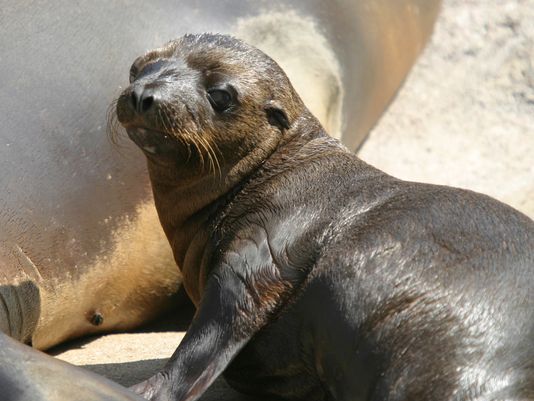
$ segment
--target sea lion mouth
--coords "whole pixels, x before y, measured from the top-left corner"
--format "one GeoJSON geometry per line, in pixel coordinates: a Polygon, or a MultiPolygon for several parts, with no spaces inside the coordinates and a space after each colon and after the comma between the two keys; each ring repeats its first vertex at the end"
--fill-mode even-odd
{"type": "Polygon", "coordinates": [[[218,147],[200,136],[184,135],[162,131],[157,129],[148,128],[144,126],[129,126],[125,128],[128,136],[145,154],[152,161],[161,161],[169,157],[173,160],[182,160],[186,163],[197,159],[203,172],[206,167],[210,172],[221,175],[221,170],[220,159],[222,155],[218,147]]]}
{"type": "Polygon", "coordinates": [[[142,150],[150,154],[158,154],[170,150],[170,135],[164,132],[150,129],[143,127],[137,127],[133,128],[127,128],[126,131],[130,139],[142,150]]]}

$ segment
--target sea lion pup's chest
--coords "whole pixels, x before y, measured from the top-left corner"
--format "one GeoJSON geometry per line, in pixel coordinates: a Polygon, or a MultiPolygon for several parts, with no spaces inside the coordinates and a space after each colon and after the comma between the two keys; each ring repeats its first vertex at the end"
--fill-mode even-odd
{"type": "Polygon", "coordinates": [[[336,140],[321,133],[296,139],[275,152],[260,168],[235,188],[219,200],[204,214],[203,223],[197,225],[197,229],[189,234],[190,241],[182,259],[178,261],[184,273],[184,286],[197,305],[202,295],[204,285],[210,274],[212,266],[222,263],[231,265],[233,260],[239,259],[250,265],[262,265],[263,269],[243,273],[252,293],[259,297],[270,297],[269,287],[276,285],[298,287],[311,270],[331,223],[345,202],[349,202],[350,193],[357,175],[368,169],[367,175],[377,175],[378,171],[360,162],[336,140]]]}
{"type": "MultiPolygon", "coordinates": [[[[197,305],[201,302],[203,289],[211,273],[212,266],[251,266],[250,270],[234,272],[248,288],[248,297],[240,300],[246,305],[243,310],[254,309],[248,305],[281,305],[267,316],[268,323],[249,343],[226,372],[227,380],[238,390],[301,399],[323,398],[324,394],[316,369],[315,353],[316,347],[310,331],[315,305],[310,304],[310,296],[302,296],[309,288],[313,271],[328,243],[367,212],[371,205],[380,203],[381,191],[368,189],[382,182],[395,182],[395,180],[360,161],[335,140],[319,133],[317,138],[301,138],[274,155],[234,193],[210,214],[206,224],[196,235],[185,255],[183,269],[186,289],[197,305]]],[[[334,300],[323,298],[319,301],[329,303],[336,309],[334,300]]],[[[352,336],[347,327],[340,328],[347,335],[352,336]]],[[[351,344],[344,344],[348,350],[351,344]]]]}

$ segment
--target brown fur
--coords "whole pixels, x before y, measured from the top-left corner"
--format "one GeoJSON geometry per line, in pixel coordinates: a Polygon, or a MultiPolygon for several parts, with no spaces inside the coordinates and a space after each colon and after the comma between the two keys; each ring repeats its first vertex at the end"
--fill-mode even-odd
{"type": "MultiPolygon", "coordinates": [[[[154,110],[141,116],[136,114],[129,106],[133,85],[126,89],[116,102],[118,119],[126,129],[141,126],[168,135],[170,140],[181,143],[170,159],[147,155],[148,166],[156,204],[163,228],[171,244],[177,264],[183,269],[187,250],[192,242],[191,233],[198,232],[200,222],[206,221],[205,208],[229,192],[255,170],[283,141],[289,141],[291,137],[283,137],[278,129],[269,124],[265,116],[266,108],[282,104],[290,122],[294,122],[298,116],[308,112],[286,77],[279,69],[274,62],[255,49],[249,48],[247,52],[229,52],[224,43],[203,43],[210,51],[198,52],[199,37],[186,36],[138,58],[132,65],[132,76],[162,59],[183,57],[191,70],[200,70],[205,87],[222,75],[226,77],[239,76],[239,111],[228,123],[213,120],[205,107],[194,110],[180,108],[176,99],[169,98],[160,102],[154,110]],[[261,80],[257,79],[257,66],[260,62],[265,73],[261,80]],[[219,63],[223,57],[225,61],[224,69],[219,63]]],[[[193,301],[198,304],[204,275],[198,271],[182,270],[185,289],[193,301]]],[[[199,266],[200,260],[187,263],[191,266],[199,266]]],[[[112,138],[116,138],[118,132],[115,128],[112,132],[112,138]]]]}

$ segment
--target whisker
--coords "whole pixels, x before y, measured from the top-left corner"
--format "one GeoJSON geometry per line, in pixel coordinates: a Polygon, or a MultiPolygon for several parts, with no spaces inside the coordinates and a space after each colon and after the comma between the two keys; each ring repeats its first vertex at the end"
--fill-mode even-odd
{"type": "Polygon", "coordinates": [[[199,143],[201,144],[206,153],[206,156],[209,162],[209,168],[208,173],[214,172],[214,164],[211,153],[207,144],[204,138],[198,136],[199,143]]]}
{"type": "Polygon", "coordinates": [[[122,138],[123,140],[125,131],[124,129],[118,120],[116,110],[117,105],[119,98],[115,98],[110,104],[107,109],[106,114],[106,131],[107,137],[109,141],[112,145],[113,149],[119,153],[119,154],[123,155],[125,154],[121,151],[127,146],[123,145],[122,138]]]}
{"type": "Polygon", "coordinates": [[[178,128],[175,123],[174,119],[171,119],[170,115],[174,110],[164,103],[162,106],[163,112],[159,114],[161,119],[164,126],[165,130],[171,134],[176,138],[182,142],[187,148],[188,152],[188,156],[186,162],[187,163],[190,161],[192,153],[191,144],[187,139],[187,133],[179,133],[178,128]]]}
{"type": "MultiPolygon", "coordinates": [[[[187,147],[188,153],[186,164],[190,161],[193,149],[198,155],[201,171],[207,171],[222,178],[222,170],[219,155],[223,156],[217,145],[206,138],[198,135],[198,132],[193,132],[189,129],[180,125],[177,120],[173,119],[173,115],[180,114],[172,105],[166,104],[162,104],[158,111],[157,116],[162,125],[163,129],[187,147]]],[[[198,122],[193,114],[189,110],[193,125],[198,126],[198,122]]]]}
{"type": "Polygon", "coordinates": [[[160,107],[157,111],[157,116],[160,121],[162,125],[164,130],[167,132],[172,133],[172,131],[171,127],[167,125],[166,119],[166,115],[163,115],[160,107]]]}
{"type": "Polygon", "coordinates": [[[205,169],[205,162],[204,157],[202,151],[201,147],[200,149],[200,145],[197,141],[195,137],[192,141],[196,148],[201,162],[201,171],[204,171],[205,169]]]}
{"type": "Polygon", "coordinates": [[[212,160],[213,166],[213,171],[214,175],[219,175],[219,178],[222,178],[222,173],[220,164],[215,151],[207,138],[204,138],[204,142],[205,142],[207,147],[210,154],[210,159],[212,160]]]}
{"type": "Polygon", "coordinates": [[[223,159],[223,157],[222,153],[217,145],[214,141],[211,141],[210,147],[211,145],[213,153],[217,164],[219,173],[219,179],[222,179],[222,169],[220,161],[218,156],[216,155],[219,154],[223,159]]]}

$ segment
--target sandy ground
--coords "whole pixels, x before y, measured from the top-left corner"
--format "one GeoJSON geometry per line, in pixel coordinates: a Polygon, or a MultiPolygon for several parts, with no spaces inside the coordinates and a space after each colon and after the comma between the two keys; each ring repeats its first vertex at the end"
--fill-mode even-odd
{"type": "Polygon", "coordinates": [[[409,180],[445,184],[469,189],[488,194],[534,217],[534,0],[444,0],[444,7],[431,44],[417,63],[404,87],[358,154],[371,164],[397,177],[409,180]]]}
{"type": "MultiPolygon", "coordinates": [[[[427,48],[398,96],[359,152],[363,159],[393,175],[406,179],[452,185],[471,189],[491,195],[534,217],[534,0],[444,0],[444,8],[431,44],[427,48]]],[[[184,320],[175,324],[160,323],[140,333],[110,335],[71,343],[51,352],[59,358],[87,368],[125,385],[130,385],[149,376],[164,364],[182,338],[186,324],[184,320]]],[[[246,399],[235,394],[220,380],[204,399],[246,399]]],[[[188,316],[182,310],[176,316],[188,316]]]]}

